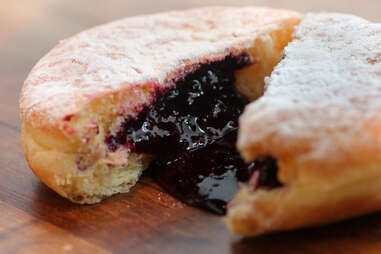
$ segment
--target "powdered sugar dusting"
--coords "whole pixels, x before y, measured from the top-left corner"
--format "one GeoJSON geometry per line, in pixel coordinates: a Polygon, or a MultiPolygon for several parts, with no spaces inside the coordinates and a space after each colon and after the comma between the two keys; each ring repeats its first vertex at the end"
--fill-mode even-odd
{"type": "Polygon", "coordinates": [[[266,81],[267,89],[264,96],[257,101],[248,106],[241,120],[241,129],[239,137],[239,148],[244,151],[249,159],[264,154],[272,154],[281,158],[301,160],[321,160],[329,158],[336,163],[353,161],[360,157],[379,156],[381,152],[381,121],[380,117],[381,109],[381,24],[372,24],[365,20],[351,15],[321,13],[323,14],[309,14],[302,22],[294,34],[294,41],[285,48],[285,57],[266,81]]]}
{"type": "MultiPolygon", "coordinates": [[[[298,14],[286,11],[278,11],[262,8],[233,8],[216,7],[191,10],[183,12],[174,12],[124,19],[88,30],[62,42],[37,63],[25,82],[20,101],[22,116],[25,121],[30,121],[36,117],[44,120],[45,124],[53,125],[67,115],[80,111],[83,106],[93,99],[118,91],[123,88],[149,82],[157,82],[163,86],[169,85],[164,81],[171,73],[192,63],[196,63],[206,56],[213,56],[220,57],[227,54],[235,47],[249,47],[257,37],[270,29],[280,27],[285,19],[298,18],[298,14]]],[[[40,124],[35,120],[34,125],[40,124]]]]}

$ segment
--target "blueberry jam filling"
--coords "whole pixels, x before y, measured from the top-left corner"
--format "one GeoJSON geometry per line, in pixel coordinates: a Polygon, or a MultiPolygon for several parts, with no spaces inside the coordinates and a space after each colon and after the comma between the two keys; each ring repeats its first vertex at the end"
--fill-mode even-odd
{"type": "Polygon", "coordinates": [[[120,146],[126,146],[133,152],[139,153],[152,154],[155,158],[150,167],[157,182],[167,191],[187,204],[200,207],[219,214],[224,214],[226,205],[231,200],[238,190],[238,182],[248,182],[255,188],[280,186],[277,176],[277,165],[275,159],[267,157],[249,164],[244,163],[235,148],[238,125],[238,119],[248,101],[235,90],[235,82],[234,71],[251,64],[249,55],[244,54],[236,56],[228,56],[223,60],[201,65],[195,71],[176,82],[176,87],[159,94],[153,104],[144,108],[137,118],[128,118],[122,124],[120,129],[115,135],[111,135],[106,138],[109,149],[114,151],[120,146]]]}

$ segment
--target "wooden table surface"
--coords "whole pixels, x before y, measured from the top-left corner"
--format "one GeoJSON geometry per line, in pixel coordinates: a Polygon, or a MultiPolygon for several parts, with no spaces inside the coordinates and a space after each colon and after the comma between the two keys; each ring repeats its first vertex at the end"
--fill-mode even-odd
{"type": "Polygon", "coordinates": [[[24,79],[36,61],[60,40],[86,28],[122,17],[167,10],[221,4],[230,5],[256,5],[295,9],[302,11],[316,11],[323,10],[355,13],[374,21],[381,21],[381,0],[348,1],[340,0],[325,0],[309,2],[305,0],[212,1],[208,0],[122,1],[111,0],[107,1],[47,0],[24,0],[10,1],[0,0],[0,156],[0,253],[176,253],[208,253],[213,254],[272,253],[381,253],[381,213],[375,214],[325,227],[271,235],[249,239],[231,236],[219,217],[184,205],[172,198],[146,177],[128,194],[117,195],[100,204],[89,206],[81,206],[73,204],[58,196],[39,181],[29,169],[25,161],[20,142],[20,124],[18,106],[18,95],[24,79]]]}

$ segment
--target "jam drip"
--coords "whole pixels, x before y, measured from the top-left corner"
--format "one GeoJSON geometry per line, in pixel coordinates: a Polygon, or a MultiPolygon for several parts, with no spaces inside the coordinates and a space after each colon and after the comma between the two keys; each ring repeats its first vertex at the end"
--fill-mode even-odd
{"type": "MultiPolygon", "coordinates": [[[[111,151],[120,146],[126,146],[134,152],[155,155],[155,159],[151,165],[156,181],[171,194],[188,204],[206,209],[223,215],[227,203],[231,200],[238,190],[238,182],[248,182],[257,165],[261,169],[265,168],[266,160],[260,163],[252,163],[248,165],[243,162],[235,148],[238,125],[238,119],[248,101],[235,91],[234,83],[235,83],[234,71],[250,64],[249,56],[245,54],[237,56],[228,56],[224,60],[202,65],[194,72],[186,76],[181,80],[176,82],[176,87],[158,95],[154,103],[143,110],[137,118],[126,119],[117,135],[107,137],[106,141],[111,151]]],[[[269,184],[273,186],[273,180],[266,180],[267,176],[274,177],[272,173],[262,172],[264,179],[256,186],[269,184]]],[[[274,164],[270,164],[269,168],[273,168],[274,164]]]]}
{"type": "Polygon", "coordinates": [[[158,183],[174,196],[191,205],[200,207],[218,214],[224,214],[226,205],[234,196],[238,190],[238,182],[245,182],[249,180],[249,175],[248,166],[244,163],[235,149],[236,131],[232,131],[221,139],[219,139],[207,146],[184,153],[169,156],[164,159],[161,158],[155,161],[152,165],[154,176],[158,183]]]}

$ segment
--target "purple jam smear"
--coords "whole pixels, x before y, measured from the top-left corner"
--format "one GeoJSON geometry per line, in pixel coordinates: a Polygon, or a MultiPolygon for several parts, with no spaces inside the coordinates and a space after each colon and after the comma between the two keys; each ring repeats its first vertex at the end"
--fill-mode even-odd
{"type": "Polygon", "coordinates": [[[255,182],[255,188],[262,187],[277,187],[279,182],[276,177],[277,165],[275,160],[269,157],[249,164],[244,163],[235,148],[238,125],[238,119],[248,101],[236,91],[234,86],[235,80],[234,71],[251,64],[248,54],[244,54],[236,56],[228,56],[223,60],[201,65],[192,73],[186,75],[183,79],[175,81],[177,86],[159,94],[153,104],[144,108],[137,118],[128,119],[122,124],[119,132],[106,138],[109,149],[114,151],[120,146],[126,146],[136,153],[154,154],[156,159],[152,162],[150,167],[157,182],[167,191],[187,204],[200,207],[219,214],[225,214],[226,205],[238,191],[238,182],[255,182]],[[255,180],[249,179],[257,170],[259,174],[255,180]]]}
{"type": "Polygon", "coordinates": [[[281,187],[282,185],[278,179],[277,175],[278,169],[277,162],[275,158],[269,156],[265,156],[256,160],[250,164],[248,168],[249,170],[248,174],[250,175],[249,185],[255,190],[261,188],[272,188],[281,187]]]}

